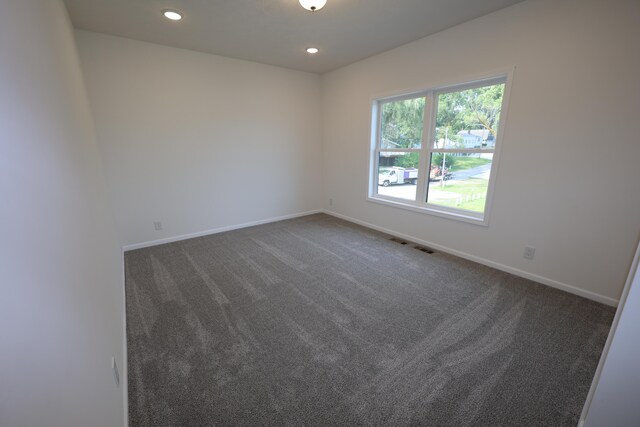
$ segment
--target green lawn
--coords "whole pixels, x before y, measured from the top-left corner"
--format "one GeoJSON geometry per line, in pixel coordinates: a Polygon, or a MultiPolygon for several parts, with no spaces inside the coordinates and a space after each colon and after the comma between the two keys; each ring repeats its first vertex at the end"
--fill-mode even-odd
{"type": "Polygon", "coordinates": [[[483,165],[491,163],[492,160],[490,159],[476,157],[456,156],[455,159],[455,164],[451,167],[450,172],[452,172],[469,169],[483,165]]]}
{"type": "Polygon", "coordinates": [[[453,207],[478,212],[483,212],[484,210],[488,185],[488,180],[484,179],[471,179],[463,181],[449,184],[446,180],[443,188],[439,182],[432,182],[429,187],[429,202],[437,205],[453,207]],[[464,200],[458,204],[458,198],[466,199],[467,196],[472,197],[474,194],[477,199],[468,201],[464,200]]]}

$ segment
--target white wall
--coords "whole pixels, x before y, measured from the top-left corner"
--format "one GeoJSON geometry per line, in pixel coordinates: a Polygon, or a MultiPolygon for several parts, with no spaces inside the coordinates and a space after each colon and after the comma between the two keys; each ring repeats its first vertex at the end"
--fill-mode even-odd
{"type": "Polygon", "coordinates": [[[640,133],[637,126],[640,107],[640,25],[640,3],[635,0],[530,0],[332,72],[323,76],[323,102],[324,206],[338,214],[418,238],[610,304],[619,298],[640,229],[640,167],[640,133]],[[450,82],[456,82],[503,67],[516,66],[489,227],[478,226],[366,202],[368,167],[370,98],[411,88],[426,88],[450,82]],[[535,261],[527,261],[521,257],[526,244],[537,248],[535,261]]]}
{"type": "Polygon", "coordinates": [[[321,205],[320,79],[317,75],[93,33],[78,31],[76,36],[93,112],[122,244],[129,245],[319,209],[321,205]],[[163,222],[163,231],[154,231],[153,221],[163,222]]]}
{"type": "Polygon", "coordinates": [[[640,407],[637,400],[640,395],[640,330],[638,326],[640,322],[640,272],[637,265],[640,260],[640,246],[639,246],[629,275],[627,288],[623,294],[620,307],[613,324],[611,333],[592,386],[583,414],[586,418],[585,427],[624,427],[640,425],[640,407]]]}
{"type": "Polygon", "coordinates": [[[122,259],[115,236],[113,218],[109,207],[94,133],[71,26],[61,0],[3,0],[0,4],[0,177],[0,366],[0,426],[116,426],[124,423],[123,387],[116,388],[111,369],[111,355],[115,356],[122,370],[124,350],[122,259]]]}

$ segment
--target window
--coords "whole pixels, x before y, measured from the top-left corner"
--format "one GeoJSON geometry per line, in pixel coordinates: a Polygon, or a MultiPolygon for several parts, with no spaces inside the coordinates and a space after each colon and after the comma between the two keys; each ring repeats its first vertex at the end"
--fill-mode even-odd
{"type": "Polygon", "coordinates": [[[486,223],[492,186],[492,177],[497,161],[496,150],[500,142],[500,121],[505,115],[505,98],[506,76],[487,80],[432,90],[406,96],[376,100],[373,108],[374,126],[371,165],[370,200],[479,223],[486,223]]]}

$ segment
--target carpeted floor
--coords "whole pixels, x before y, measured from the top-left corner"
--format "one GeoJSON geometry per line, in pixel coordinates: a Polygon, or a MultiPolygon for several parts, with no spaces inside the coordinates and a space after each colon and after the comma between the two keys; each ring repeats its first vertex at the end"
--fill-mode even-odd
{"type": "Polygon", "coordinates": [[[274,425],[565,426],[575,427],[614,314],[612,308],[443,253],[429,254],[389,240],[389,236],[320,214],[125,253],[130,424],[136,426],[274,425]]]}

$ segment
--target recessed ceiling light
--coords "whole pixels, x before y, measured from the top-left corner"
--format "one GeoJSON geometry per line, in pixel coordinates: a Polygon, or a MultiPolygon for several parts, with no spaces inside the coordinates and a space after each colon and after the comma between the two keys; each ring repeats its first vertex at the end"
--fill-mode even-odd
{"type": "Polygon", "coordinates": [[[321,9],[323,7],[324,7],[327,2],[327,0],[299,0],[300,4],[306,9],[310,11],[314,12],[321,9]]]}
{"type": "Polygon", "coordinates": [[[178,21],[182,19],[182,15],[178,12],[174,10],[166,9],[162,11],[162,14],[167,18],[174,21],[178,21]]]}
{"type": "Polygon", "coordinates": [[[319,52],[319,49],[314,47],[310,47],[306,49],[306,52],[310,54],[315,54],[319,52]]]}

